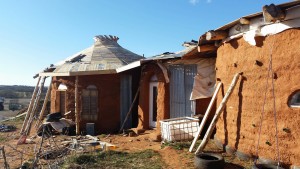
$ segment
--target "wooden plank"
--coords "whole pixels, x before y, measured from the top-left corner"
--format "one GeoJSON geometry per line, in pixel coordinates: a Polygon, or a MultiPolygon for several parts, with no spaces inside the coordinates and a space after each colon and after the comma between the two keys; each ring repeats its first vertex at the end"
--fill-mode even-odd
{"type": "Polygon", "coordinates": [[[45,112],[45,108],[46,110],[48,100],[51,92],[52,84],[52,78],[51,76],[50,83],[50,84],[47,91],[44,101],[42,109],[39,116],[39,121],[37,123],[36,127],[39,127],[43,119],[45,112]]]}
{"type": "Polygon", "coordinates": [[[43,77],[40,87],[38,92],[37,97],[34,103],[34,105],[32,109],[32,111],[30,115],[29,119],[27,123],[27,125],[24,132],[24,135],[28,135],[30,131],[33,120],[36,113],[37,109],[41,96],[43,90],[46,77],[43,77]]]}
{"type": "Polygon", "coordinates": [[[215,103],[217,96],[218,92],[220,89],[222,85],[221,81],[217,86],[214,93],[209,105],[208,106],[208,107],[202,120],[198,131],[195,137],[189,150],[189,152],[192,152],[197,140],[199,139],[201,133],[208,118],[214,103],[215,103]]]}
{"type": "Polygon", "coordinates": [[[40,78],[39,76],[38,81],[34,90],[29,106],[27,110],[27,111],[23,124],[21,129],[20,134],[24,134],[23,133],[26,127],[27,122],[30,116],[32,109],[33,106],[36,98],[36,93],[37,95],[38,87],[40,82],[41,76],[40,78]]]}
{"type": "Polygon", "coordinates": [[[128,120],[130,114],[131,114],[133,107],[138,95],[140,90],[140,86],[139,86],[136,92],[133,102],[132,102],[129,110],[127,114],[121,127],[119,131],[119,133],[121,133],[127,120],[128,120]]]}
{"type": "Polygon", "coordinates": [[[221,40],[225,39],[228,35],[228,33],[229,32],[220,30],[218,31],[208,31],[206,34],[206,40],[210,41],[215,40],[221,40]]]}
{"type": "Polygon", "coordinates": [[[224,109],[226,104],[234,89],[240,76],[240,73],[236,73],[234,77],[231,84],[218,108],[210,125],[202,141],[195,154],[199,154],[197,153],[202,152],[209,140],[211,136],[216,125],[217,121],[224,109]]]}
{"type": "Polygon", "coordinates": [[[80,130],[79,127],[80,129],[79,122],[79,109],[78,111],[79,107],[78,106],[79,102],[78,89],[78,80],[79,82],[78,76],[76,76],[75,83],[75,116],[76,130],[76,134],[78,135],[80,134],[80,130]]]}

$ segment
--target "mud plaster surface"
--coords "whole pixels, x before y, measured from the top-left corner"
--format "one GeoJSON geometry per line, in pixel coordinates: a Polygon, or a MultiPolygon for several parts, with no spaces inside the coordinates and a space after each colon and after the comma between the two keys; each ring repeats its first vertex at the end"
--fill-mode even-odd
{"type": "MultiPolygon", "coordinates": [[[[266,91],[266,80],[270,54],[272,50],[273,64],[273,69],[278,79],[274,79],[278,128],[279,148],[281,161],[288,164],[300,165],[300,129],[299,125],[300,117],[300,108],[290,108],[288,105],[288,99],[293,92],[300,89],[300,46],[300,30],[292,29],[273,36],[256,38],[258,46],[251,46],[242,39],[234,40],[225,44],[218,49],[218,53],[216,65],[217,69],[217,77],[224,83],[224,91],[226,92],[230,84],[235,73],[243,72],[243,78],[238,82],[236,87],[227,104],[227,106],[217,124],[217,132],[215,137],[223,142],[223,143],[248,154],[256,154],[256,148],[258,136],[260,120],[264,99],[264,93],[267,92],[264,117],[263,119],[260,143],[257,154],[261,157],[276,160],[276,151],[275,128],[273,110],[273,101],[271,93],[271,82],[269,79],[269,87],[266,91]],[[284,128],[288,128],[290,133],[282,131],[284,128]],[[260,65],[255,64],[258,60],[260,65]],[[270,142],[269,146],[266,142],[270,142]]],[[[222,97],[219,93],[217,106],[220,104],[222,97]]]]}
{"type": "MultiPolygon", "coordinates": [[[[138,128],[147,129],[149,129],[149,86],[150,80],[153,75],[156,75],[158,79],[158,85],[157,90],[158,88],[157,103],[157,125],[156,127],[157,135],[160,135],[160,125],[159,121],[165,119],[169,119],[170,117],[170,102],[169,83],[165,82],[164,76],[161,70],[157,65],[153,64],[149,64],[144,70],[144,71],[141,78],[142,79],[141,83],[141,87],[139,101],[139,121],[138,128]]],[[[204,115],[211,98],[206,98],[204,99],[198,99],[197,101],[196,114],[202,114],[204,115]]],[[[215,110],[215,105],[212,109],[213,113],[215,110]]],[[[208,126],[205,126],[204,130],[206,130],[208,126]]],[[[213,119],[210,115],[209,120],[213,119]]]]}
{"type": "MultiPolygon", "coordinates": [[[[98,92],[98,108],[99,106],[98,114],[98,118],[93,120],[88,120],[80,119],[80,130],[85,132],[85,123],[95,123],[95,133],[108,133],[117,132],[120,127],[120,79],[119,75],[91,75],[89,76],[79,76],[78,88],[79,94],[79,100],[78,109],[80,113],[82,107],[81,102],[81,91],[86,88],[90,85],[96,85],[98,92]]],[[[73,111],[66,117],[75,120],[75,77],[58,77],[54,79],[53,87],[51,93],[51,112],[59,112],[59,93],[57,90],[59,84],[63,83],[68,87],[67,92],[66,107],[66,111],[73,111]]]]}

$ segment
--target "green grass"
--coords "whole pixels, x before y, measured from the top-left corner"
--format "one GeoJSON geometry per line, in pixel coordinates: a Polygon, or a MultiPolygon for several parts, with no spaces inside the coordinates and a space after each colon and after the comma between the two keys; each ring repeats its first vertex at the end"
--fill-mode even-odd
{"type": "Polygon", "coordinates": [[[123,168],[128,169],[126,168],[137,169],[157,169],[164,168],[165,164],[162,162],[161,157],[159,153],[154,151],[155,150],[146,150],[138,152],[132,153],[116,151],[112,151],[102,152],[95,154],[84,154],[77,156],[70,156],[62,166],[62,168],[66,169],[77,168],[79,167],[92,169],[93,168],[123,168]]]}
{"type": "Polygon", "coordinates": [[[191,142],[187,141],[188,142],[166,142],[160,146],[162,147],[160,148],[163,148],[167,146],[169,146],[173,148],[174,149],[178,150],[189,149],[190,145],[191,147],[191,142]]]}

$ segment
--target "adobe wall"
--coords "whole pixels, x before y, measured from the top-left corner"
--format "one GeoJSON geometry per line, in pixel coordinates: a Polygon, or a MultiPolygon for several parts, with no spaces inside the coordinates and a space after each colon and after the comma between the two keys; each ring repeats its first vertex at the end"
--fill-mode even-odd
{"type": "MultiPolygon", "coordinates": [[[[300,165],[300,129],[299,125],[300,117],[300,108],[289,108],[287,104],[289,96],[296,90],[300,89],[300,46],[300,30],[296,29],[291,29],[272,36],[256,38],[257,42],[257,46],[251,46],[241,38],[222,45],[218,50],[217,60],[216,65],[217,73],[216,77],[222,81],[224,85],[224,91],[226,92],[230,84],[235,73],[243,72],[243,78],[238,82],[236,87],[227,104],[226,108],[217,124],[217,130],[215,138],[224,144],[236,149],[247,154],[255,155],[260,122],[260,117],[264,100],[264,94],[266,90],[266,81],[270,52],[273,47],[273,68],[275,75],[274,83],[275,87],[276,103],[278,126],[279,148],[282,161],[287,164],[300,165]],[[290,133],[283,131],[284,128],[290,129],[290,133]]],[[[265,111],[262,127],[259,150],[259,157],[276,160],[276,153],[275,130],[272,102],[271,87],[271,82],[269,79],[269,88],[266,100],[265,111]]],[[[217,106],[219,105],[223,97],[219,93],[217,106]]]]}
{"type": "MultiPolygon", "coordinates": [[[[84,119],[80,119],[80,130],[85,132],[85,124],[89,122],[90,123],[95,123],[95,131],[98,133],[108,133],[117,132],[120,127],[120,76],[118,74],[108,75],[97,75],[83,76],[79,76],[78,88],[79,94],[79,101],[78,108],[81,113],[81,91],[86,88],[90,85],[95,85],[98,90],[98,105],[99,109],[98,114],[98,118],[93,121],[85,121],[84,119]]],[[[51,93],[51,113],[59,111],[59,97],[57,89],[60,83],[64,83],[68,87],[67,92],[67,99],[66,103],[67,111],[72,111],[70,115],[66,118],[70,118],[75,121],[75,77],[54,77],[53,82],[53,87],[51,93]]]]}
{"type": "Polygon", "coordinates": [[[150,80],[153,75],[156,75],[158,80],[158,86],[157,105],[157,124],[156,128],[160,133],[160,125],[159,121],[170,117],[169,110],[170,112],[169,103],[169,84],[166,83],[165,80],[164,76],[161,70],[158,65],[154,64],[150,63],[152,64],[147,64],[143,69],[140,85],[140,93],[139,97],[138,116],[139,120],[138,127],[140,129],[149,129],[149,86],[150,80]]]}
{"type": "MultiPolygon", "coordinates": [[[[138,116],[139,120],[138,127],[140,129],[149,129],[149,86],[150,80],[153,75],[156,75],[158,79],[158,86],[157,107],[158,105],[157,112],[157,124],[156,128],[158,136],[160,132],[160,125],[159,121],[162,120],[171,118],[170,117],[170,102],[169,83],[166,83],[165,80],[164,76],[161,70],[156,64],[152,63],[153,64],[148,64],[144,67],[141,79],[139,102],[138,111],[138,116]]],[[[196,114],[202,114],[204,115],[207,108],[210,102],[211,98],[203,98],[205,99],[200,99],[196,100],[196,114]]],[[[210,121],[213,118],[212,113],[208,120],[210,121]]],[[[215,111],[215,107],[214,105],[211,112],[216,112],[215,111]]],[[[204,132],[208,128],[208,124],[204,128],[204,132]]]]}

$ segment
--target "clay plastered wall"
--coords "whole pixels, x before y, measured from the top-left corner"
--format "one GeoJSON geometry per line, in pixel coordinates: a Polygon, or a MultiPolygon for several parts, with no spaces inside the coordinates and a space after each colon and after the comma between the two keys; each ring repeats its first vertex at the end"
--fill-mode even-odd
{"type": "MultiPolygon", "coordinates": [[[[279,146],[282,162],[289,164],[300,165],[300,129],[299,125],[300,117],[300,108],[289,108],[287,104],[290,94],[296,90],[300,89],[300,37],[300,30],[292,29],[273,36],[256,38],[258,46],[251,46],[242,39],[234,40],[221,46],[218,50],[218,54],[216,66],[217,68],[217,76],[224,84],[224,89],[226,93],[235,73],[239,72],[243,72],[243,79],[239,81],[232,95],[227,104],[226,110],[223,113],[217,124],[217,132],[215,137],[230,146],[248,154],[255,154],[259,128],[261,111],[263,104],[268,64],[271,48],[273,48],[273,69],[276,74],[275,85],[276,104],[279,136],[279,146]],[[291,133],[283,132],[284,128],[290,129],[291,133]],[[256,61],[261,62],[256,65],[256,61]]],[[[259,156],[265,158],[275,160],[276,153],[275,130],[271,91],[269,87],[265,107],[265,112],[261,135],[259,150],[259,156]],[[267,140],[271,145],[266,144],[267,140]]],[[[222,96],[218,95],[218,106],[222,96]]]]}
{"type": "MultiPolygon", "coordinates": [[[[79,76],[79,84],[78,88],[79,94],[79,101],[78,108],[81,113],[81,91],[86,88],[90,85],[95,85],[98,90],[98,108],[99,106],[98,119],[91,121],[86,121],[80,118],[80,130],[85,132],[85,127],[86,123],[95,123],[95,131],[98,133],[109,133],[118,131],[120,127],[120,78],[118,74],[111,75],[99,75],[83,76],[79,76]]],[[[55,112],[59,111],[59,96],[57,90],[58,84],[62,83],[66,84],[68,88],[67,93],[67,98],[66,103],[67,111],[72,111],[72,113],[66,117],[75,120],[75,77],[56,77],[53,84],[54,86],[51,93],[51,112],[55,112]]]]}
{"type": "Polygon", "coordinates": [[[139,121],[138,128],[147,129],[149,129],[149,86],[150,80],[153,75],[156,75],[158,79],[158,86],[157,107],[157,131],[161,132],[160,131],[160,125],[159,121],[165,119],[169,118],[169,84],[165,83],[165,80],[162,72],[160,68],[155,64],[148,64],[144,69],[142,74],[140,88],[139,102],[138,111],[138,115],[139,121]]]}

